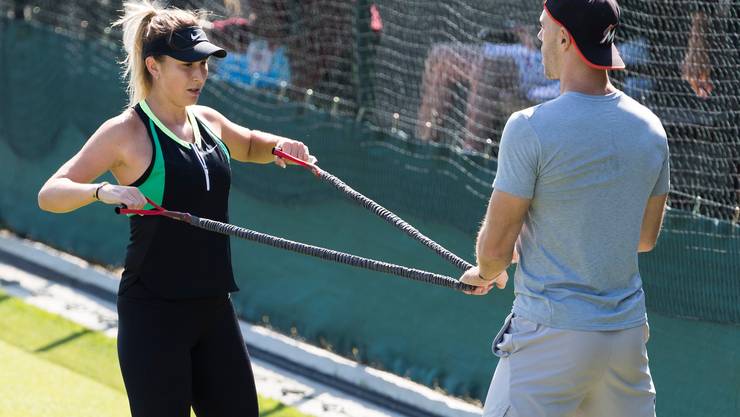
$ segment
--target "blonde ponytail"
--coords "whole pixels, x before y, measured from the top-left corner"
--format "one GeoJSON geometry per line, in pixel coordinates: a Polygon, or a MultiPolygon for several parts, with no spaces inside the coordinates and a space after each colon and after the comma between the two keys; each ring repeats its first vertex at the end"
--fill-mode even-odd
{"type": "Polygon", "coordinates": [[[195,25],[202,25],[207,12],[194,12],[173,8],[163,8],[158,2],[149,0],[128,0],[123,3],[123,15],[112,26],[122,26],[123,38],[123,44],[126,55],[125,59],[121,62],[123,66],[123,77],[128,81],[127,90],[129,98],[129,106],[133,106],[148,96],[152,87],[152,77],[145,65],[143,54],[143,45],[148,42],[160,36],[165,36],[174,30],[195,25]]]}
{"type": "Polygon", "coordinates": [[[133,106],[146,97],[151,89],[152,82],[151,76],[146,68],[142,54],[144,38],[148,31],[150,21],[161,9],[156,3],[152,3],[147,0],[141,1],[127,1],[123,3],[124,13],[112,26],[122,26],[123,38],[123,44],[126,55],[125,59],[121,63],[124,67],[123,77],[128,80],[127,92],[129,97],[129,106],[133,106]]]}

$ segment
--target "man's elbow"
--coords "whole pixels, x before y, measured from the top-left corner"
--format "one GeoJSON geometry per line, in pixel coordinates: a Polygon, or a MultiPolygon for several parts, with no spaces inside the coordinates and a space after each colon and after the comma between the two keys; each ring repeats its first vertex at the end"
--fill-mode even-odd
{"type": "Polygon", "coordinates": [[[655,248],[656,244],[656,240],[650,239],[652,240],[640,240],[638,247],[638,252],[641,253],[649,252],[653,250],[655,248]]]}

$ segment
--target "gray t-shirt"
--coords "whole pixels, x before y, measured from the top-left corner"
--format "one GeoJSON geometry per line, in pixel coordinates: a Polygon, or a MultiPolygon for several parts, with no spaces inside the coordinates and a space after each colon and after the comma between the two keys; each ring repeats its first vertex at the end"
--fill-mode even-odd
{"type": "Polygon", "coordinates": [[[514,277],[515,298],[513,313],[550,327],[577,330],[615,330],[641,326],[646,320],[644,296],[638,267],[637,250],[644,211],[649,197],[666,194],[669,189],[669,156],[666,134],[659,119],[648,109],[620,91],[599,97],[569,92],[551,101],[514,113],[506,124],[502,137],[494,189],[532,200],[517,245],[521,258],[514,277]]]}

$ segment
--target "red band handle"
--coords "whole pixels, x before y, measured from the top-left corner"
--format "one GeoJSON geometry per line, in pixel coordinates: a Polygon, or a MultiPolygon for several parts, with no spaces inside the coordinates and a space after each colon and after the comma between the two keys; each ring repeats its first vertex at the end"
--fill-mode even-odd
{"type": "Polygon", "coordinates": [[[284,152],[278,147],[272,149],[272,154],[280,158],[288,160],[296,164],[312,170],[317,176],[321,170],[316,165],[299,159],[291,155],[284,152]]]}
{"type": "Polygon", "coordinates": [[[162,207],[157,204],[147,197],[145,197],[148,203],[156,208],[153,210],[149,210],[129,209],[124,206],[120,207],[116,207],[115,210],[116,214],[128,214],[151,215],[160,215],[167,211],[162,207]]]}
{"type": "Polygon", "coordinates": [[[146,210],[130,209],[123,207],[116,207],[114,211],[118,214],[156,215],[159,215],[181,221],[190,222],[192,217],[189,213],[185,213],[167,210],[157,204],[148,198],[145,197],[148,203],[156,208],[153,210],[146,210]]]}

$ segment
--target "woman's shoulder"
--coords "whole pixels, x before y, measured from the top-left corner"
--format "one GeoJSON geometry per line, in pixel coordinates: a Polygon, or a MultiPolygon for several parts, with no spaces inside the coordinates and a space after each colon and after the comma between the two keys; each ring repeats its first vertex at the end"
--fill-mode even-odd
{"type": "Polygon", "coordinates": [[[122,134],[128,134],[144,128],[144,126],[139,116],[133,108],[127,108],[127,109],[115,116],[108,119],[102,123],[100,129],[106,130],[108,133],[113,134],[117,133],[122,134]]]}
{"type": "Polygon", "coordinates": [[[96,134],[101,139],[112,142],[124,142],[128,141],[132,138],[138,137],[146,134],[146,129],[140,118],[133,108],[128,108],[121,113],[110,118],[101,124],[96,134]]]}

